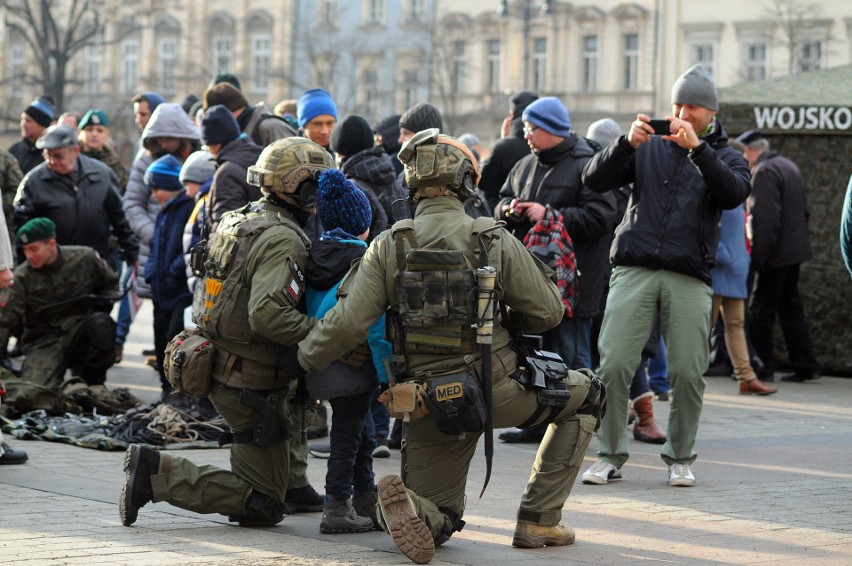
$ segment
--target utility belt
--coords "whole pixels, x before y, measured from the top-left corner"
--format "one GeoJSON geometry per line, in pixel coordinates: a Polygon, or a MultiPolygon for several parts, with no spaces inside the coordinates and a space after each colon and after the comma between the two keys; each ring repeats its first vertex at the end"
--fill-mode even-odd
{"type": "Polygon", "coordinates": [[[266,391],[254,391],[247,389],[239,389],[239,400],[240,404],[252,409],[251,420],[251,427],[246,430],[223,433],[218,440],[219,445],[250,443],[261,448],[267,448],[284,442],[289,439],[289,432],[285,421],[280,418],[279,407],[282,390],[266,391]]]}
{"type": "Polygon", "coordinates": [[[430,414],[437,429],[442,433],[462,439],[469,433],[478,433],[484,430],[487,414],[487,410],[477,366],[481,363],[466,355],[466,365],[456,369],[436,371],[422,371],[406,377],[404,381],[389,388],[380,397],[392,415],[407,422],[415,422],[430,414]]]}
{"type": "Polygon", "coordinates": [[[216,344],[216,353],[212,370],[212,378],[217,381],[227,386],[239,389],[246,388],[253,390],[262,390],[281,389],[285,387],[289,381],[277,365],[267,364],[246,358],[229,352],[216,344]]]}

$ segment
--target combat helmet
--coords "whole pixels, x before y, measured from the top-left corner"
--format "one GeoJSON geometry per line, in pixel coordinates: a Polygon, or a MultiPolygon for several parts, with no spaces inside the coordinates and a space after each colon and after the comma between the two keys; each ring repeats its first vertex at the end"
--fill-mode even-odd
{"type": "Polygon", "coordinates": [[[455,138],[440,134],[438,128],[431,128],[417,133],[403,144],[397,157],[404,165],[406,182],[411,192],[411,197],[415,202],[421,198],[429,198],[442,194],[450,194],[464,201],[472,195],[480,176],[477,161],[469,149],[455,138]],[[450,191],[442,190],[426,190],[427,188],[448,187],[450,191]]]}
{"type": "Polygon", "coordinates": [[[305,138],[291,137],[275,141],[262,151],[255,165],[249,167],[247,171],[247,183],[259,187],[264,195],[272,195],[306,210],[312,210],[316,203],[317,180],[320,173],[335,166],[332,156],[321,146],[305,138]]]}

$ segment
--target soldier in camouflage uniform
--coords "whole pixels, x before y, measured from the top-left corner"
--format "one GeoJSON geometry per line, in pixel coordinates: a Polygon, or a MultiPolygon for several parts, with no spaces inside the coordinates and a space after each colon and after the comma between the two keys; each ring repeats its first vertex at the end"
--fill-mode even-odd
{"type": "Polygon", "coordinates": [[[56,242],[56,227],[50,219],[39,217],[26,222],[17,232],[17,242],[22,245],[27,261],[17,267],[14,272],[15,284],[8,290],[9,298],[0,311],[0,344],[5,344],[11,335],[21,336],[20,342],[25,357],[20,378],[50,388],[61,386],[67,368],[78,371],[89,386],[103,386],[108,368],[113,364],[115,324],[108,315],[117,292],[117,277],[92,248],[80,246],[58,246],[56,242]]]}
{"type": "MultiPolygon", "coordinates": [[[[540,407],[536,392],[518,382],[519,359],[510,340],[509,329],[538,333],[558,325],[564,312],[557,287],[549,280],[550,270],[532,257],[522,244],[503,229],[488,232],[496,223],[491,218],[472,219],[465,214],[463,204],[476,183],[478,171],[470,151],[461,143],[432,129],[419,132],[404,144],[399,154],[416,209],[414,220],[401,221],[375,239],[359,263],[340,284],[338,302],[298,346],[298,365],[315,372],[366,337],[367,329],[389,306],[389,338],[394,347],[394,375],[403,387],[416,380],[427,384],[444,376],[475,373],[477,382],[483,380],[482,353],[474,342],[470,323],[408,325],[418,317],[438,319],[440,311],[472,310],[460,297],[470,294],[439,285],[441,280],[451,281],[461,271],[441,271],[440,250],[460,250],[468,271],[477,265],[479,237],[487,239],[489,265],[496,269],[495,292],[502,314],[494,323],[491,360],[492,414],[495,428],[551,422],[540,448],[519,507],[512,546],[527,548],[573,544],[575,536],[572,527],[560,525],[562,511],[599,418],[603,391],[588,370],[567,372],[568,402],[558,409],[540,407]],[[418,293],[414,252],[421,263],[430,267],[420,270],[424,284],[418,293]],[[409,300],[401,300],[404,289],[409,300]]],[[[388,475],[379,481],[378,519],[403,553],[414,562],[428,563],[439,545],[464,526],[465,487],[469,466],[482,431],[452,436],[439,431],[434,408],[431,416],[407,424],[403,478],[388,475]]]]}
{"type": "MultiPolygon", "coordinates": [[[[309,241],[302,229],[314,208],[318,173],[335,166],[329,153],[315,143],[302,138],[286,138],[269,145],[248,172],[249,182],[260,187],[265,197],[224,215],[210,242],[196,288],[193,303],[193,319],[216,346],[209,397],[232,429],[231,471],[209,465],[199,466],[186,459],[132,444],[125,457],[126,480],[119,503],[121,522],[128,527],[136,521],[139,509],[149,501],[163,501],[200,513],[220,513],[243,526],[270,526],[282,521],[285,504],[292,501],[288,484],[292,475],[288,436],[294,440],[300,435],[300,423],[293,417],[291,392],[298,376],[289,373],[278,363],[284,351],[294,348],[316,322],[304,314],[304,271],[307,260],[309,241]]],[[[308,483],[298,489],[316,494],[308,483]]],[[[195,269],[200,263],[197,255],[192,261],[195,269]]]]}
{"type": "Polygon", "coordinates": [[[0,191],[2,195],[2,204],[3,212],[8,232],[9,230],[10,241],[14,239],[14,233],[12,232],[14,207],[13,204],[17,188],[22,178],[23,174],[15,157],[10,153],[4,149],[0,149],[0,191]]]}

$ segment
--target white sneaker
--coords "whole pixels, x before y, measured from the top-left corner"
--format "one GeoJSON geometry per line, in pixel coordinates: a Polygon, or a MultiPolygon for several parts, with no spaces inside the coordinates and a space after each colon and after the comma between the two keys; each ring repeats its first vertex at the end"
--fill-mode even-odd
{"type": "Polygon", "coordinates": [[[668,479],[668,483],[670,486],[691,487],[695,485],[695,477],[688,464],[680,463],[676,463],[669,466],[668,479]]]}
{"type": "Polygon", "coordinates": [[[325,459],[329,459],[331,450],[330,444],[319,445],[318,443],[313,445],[309,445],[309,453],[316,458],[325,459]]]}
{"type": "Polygon", "coordinates": [[[616,481],[622,479],[621,470],[614,467],[615,466],[603,460],[599,460],[585,471],[582,475],[582,482],[585,484],[591,484],[602,485],[606,484],[610,481],[616,481]]]}

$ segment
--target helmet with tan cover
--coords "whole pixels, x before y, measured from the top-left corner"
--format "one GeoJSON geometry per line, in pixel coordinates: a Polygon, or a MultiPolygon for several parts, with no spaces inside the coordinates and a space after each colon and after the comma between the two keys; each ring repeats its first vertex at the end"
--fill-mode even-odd
{"type": "Polygon", "coordinates": [[[247,171],[247,183],[260,187],[264,195],[274,195],[303,209],[312,209],[315,205],[316,200],[317,180],[320,173],[335,166],[332,156],[321,146],[305,138],[291,137],[277,140],[265,148],[260,155],[255,165],[249,167],[247,171]]]}
{"type": "Polygon", "coordinates": [[[404,166],[406,182],[416,200],[418,191],[420,196],[428,198],[446,193],[419,190],[429,187],[448,187],[462,202],[470,197],[479,180],[479,173],[477,161],[471,152],[463,143],[452,137],[440,134],[437,128],[420,131],[402,145],[398,157],[404,166]]]}

